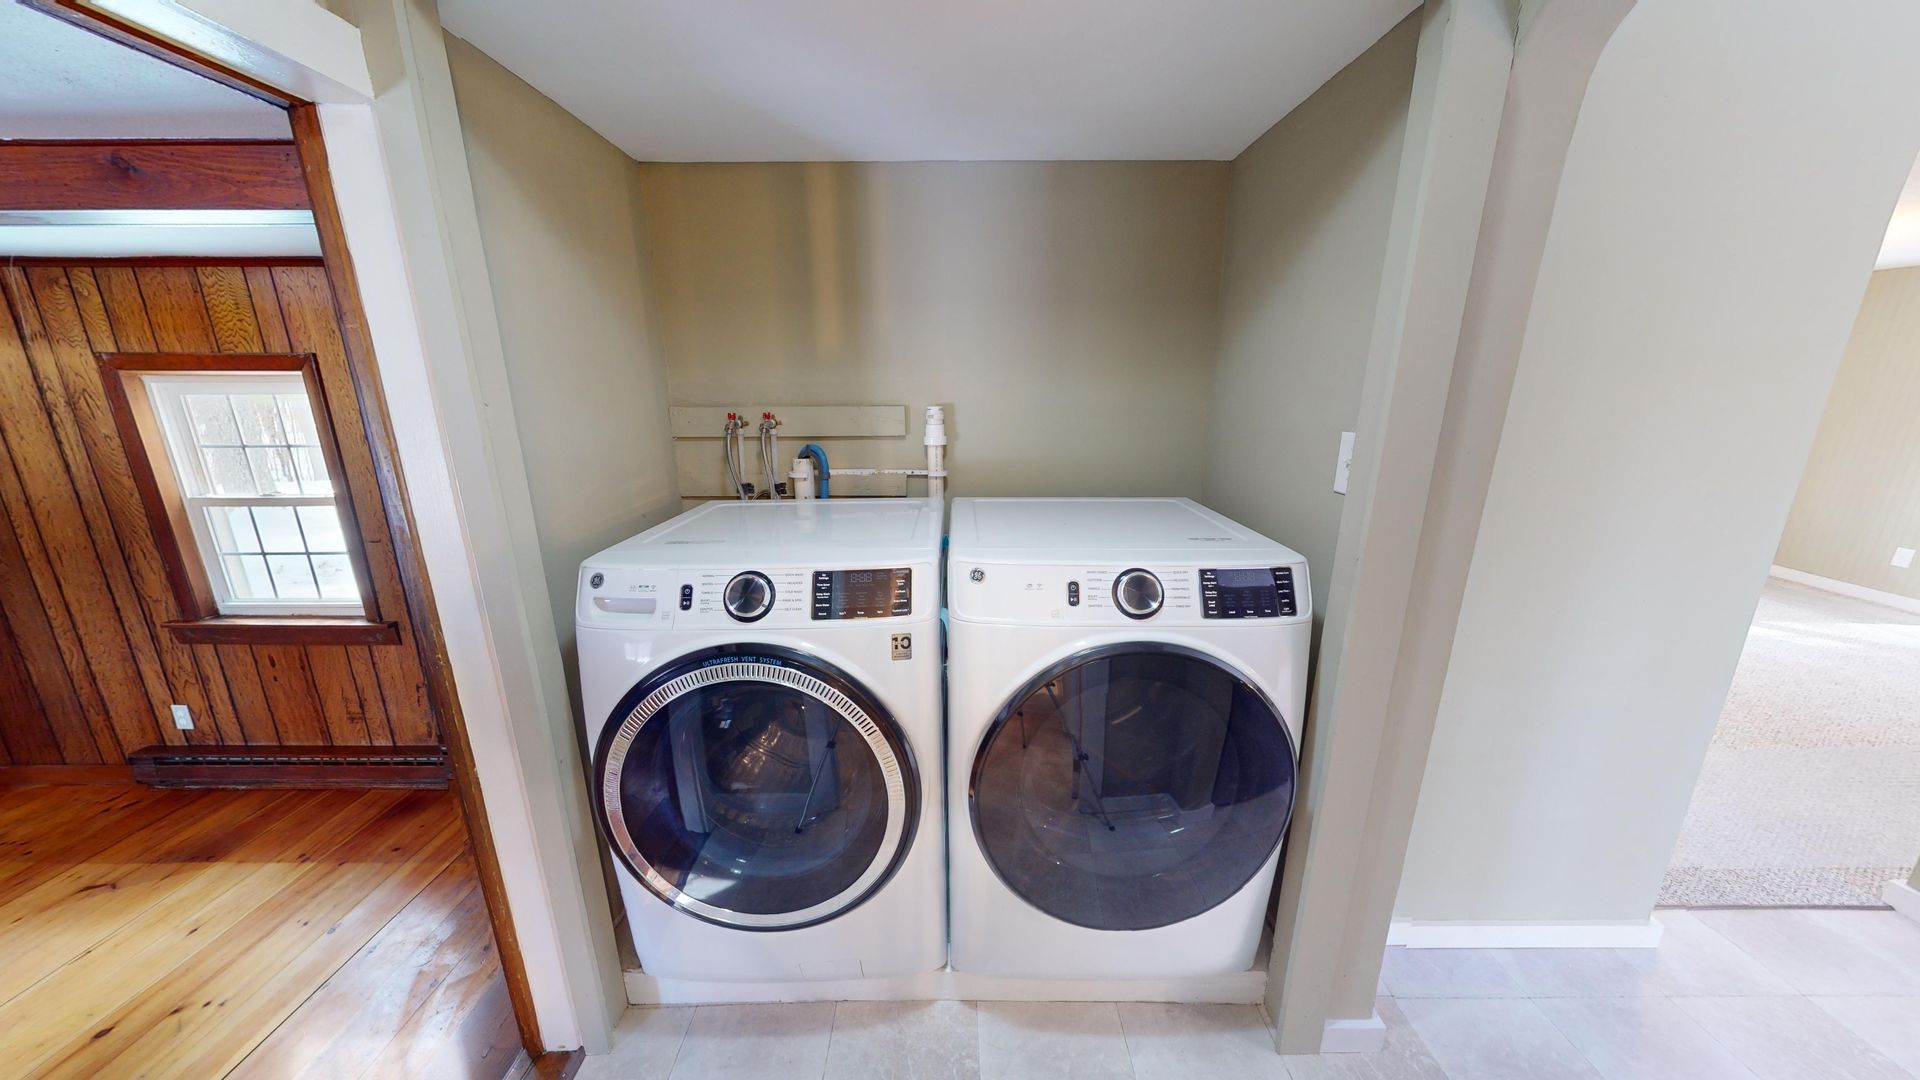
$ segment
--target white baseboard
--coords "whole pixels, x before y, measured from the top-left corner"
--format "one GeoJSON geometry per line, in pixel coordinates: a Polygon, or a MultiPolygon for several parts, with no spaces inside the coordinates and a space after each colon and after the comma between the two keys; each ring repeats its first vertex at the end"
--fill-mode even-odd
{"type": "Polygon", "coordinates": [[[1376,1013],[1366,1019],[1330,1019],[1325,1021],[1320,1054],[1344,1053],[1373,1053],[1383,1049],[1386,1038],[1386,1025],[1380,1016],[1376,1013]]]}
{"type": "Polygon", "coordinates": [[[1920,921],[1920,891],[1906,881],[1894,880],[1886,883],[1883,892],[1883,900],[1897,912],[1911,919],[1920,921]]]}
{"type": "Polygon", "coordinates": [[[1657,948],[1664,928],[1652,918],[1640,920],[1575,923],[1500,922],[1461,922],[1397,919],[1390,925],[1388,944],[1417,949],[1454,948],[1657,948]]]}
{"type": "Polygon", "coordinates": [[[623,972],[628,1002],[637,1005],[662,1005],[858,1000],[1138,1001],[1193,1003],[1258,1004],[1264,1000],[1267,976],[1264,963],[1250,970],[1222,975],[1138,980],[1032,979],[989,976],[945,970],[889,978],[751,983],[656,978],[638,969],[623,972]]]}
{"type": "Polygon", "coordinates": [[[1911,613],[1920,614],[1920,599],[1874,589],[1835,579],[1828,578],[1776,564],[1771,567],[1770,576],[1791,582],[1858,599],[1876,603],[1911,613]]]}

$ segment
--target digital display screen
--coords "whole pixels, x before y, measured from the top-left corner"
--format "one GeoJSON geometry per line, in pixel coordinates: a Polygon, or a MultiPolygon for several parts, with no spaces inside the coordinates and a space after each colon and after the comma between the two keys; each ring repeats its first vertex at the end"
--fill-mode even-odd
{"type": "Polygon", "coordinates": [[[879,618],[909,615],[912,611],[911,568],[879,568],[836,571],[815,571],[811,616],[816,620],[879,618]]]}
{"type": "Polygon", "coordinates": [[[1298,613],[1291,568],[1256,567],[1252,568],[1211,568],[1201,570],[1202,614],[1208,619],[1234,619],[1292,617],[1298,613]]]}

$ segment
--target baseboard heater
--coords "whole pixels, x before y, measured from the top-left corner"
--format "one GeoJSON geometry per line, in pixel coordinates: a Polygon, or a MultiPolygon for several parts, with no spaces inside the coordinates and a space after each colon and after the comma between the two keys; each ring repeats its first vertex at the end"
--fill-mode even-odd
{"type": "Polygon", "coordinates": [[[446,788],[452,775],[444,746],[392,747],[218,747],[151,746],[127,755],[136,782],[158,788],[446,788]]]}

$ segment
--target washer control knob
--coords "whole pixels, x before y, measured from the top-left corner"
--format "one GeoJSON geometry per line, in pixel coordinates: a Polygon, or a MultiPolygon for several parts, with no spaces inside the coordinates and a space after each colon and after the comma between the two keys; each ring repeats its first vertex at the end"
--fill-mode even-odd
{"type": "Polygon", "coordinates": [[[1161,581],[1150,571],[1138,567],[1123,571],[1116,577],[1113,592],[1115,604],[1124,615],[1134,619],[1146,619],[1157,613],[1163,605],[1164,593],[1161,581]]]}
{"type": "Polygon", "coordinates": [[[755,571],[744,571],[731,578],[725,588],[723,602],[729,615],[741,622],[753,622],[762,618],[772,609],[775,593],[773,584],[765,574],[755,571]]]}

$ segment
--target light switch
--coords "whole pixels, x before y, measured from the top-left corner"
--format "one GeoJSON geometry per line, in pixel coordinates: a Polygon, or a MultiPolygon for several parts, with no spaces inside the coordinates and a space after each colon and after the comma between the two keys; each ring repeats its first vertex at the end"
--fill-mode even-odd
{"type": "Polygon", "coordinates": [[[1350,470],[1355,444],[1355,432],[1347,431],[1342,433],[1340,441],[1333,485],[1333,490],[1337,493],[1344,495],[1348,493],[1350,470]]]}
{"type": "Polygon", "coordinates": [[[1907,547],[1900,547],[1895,550],[1891,563],[1893,567],[1904,569],[1912,567],[1916,549],[1907,547]]]}

